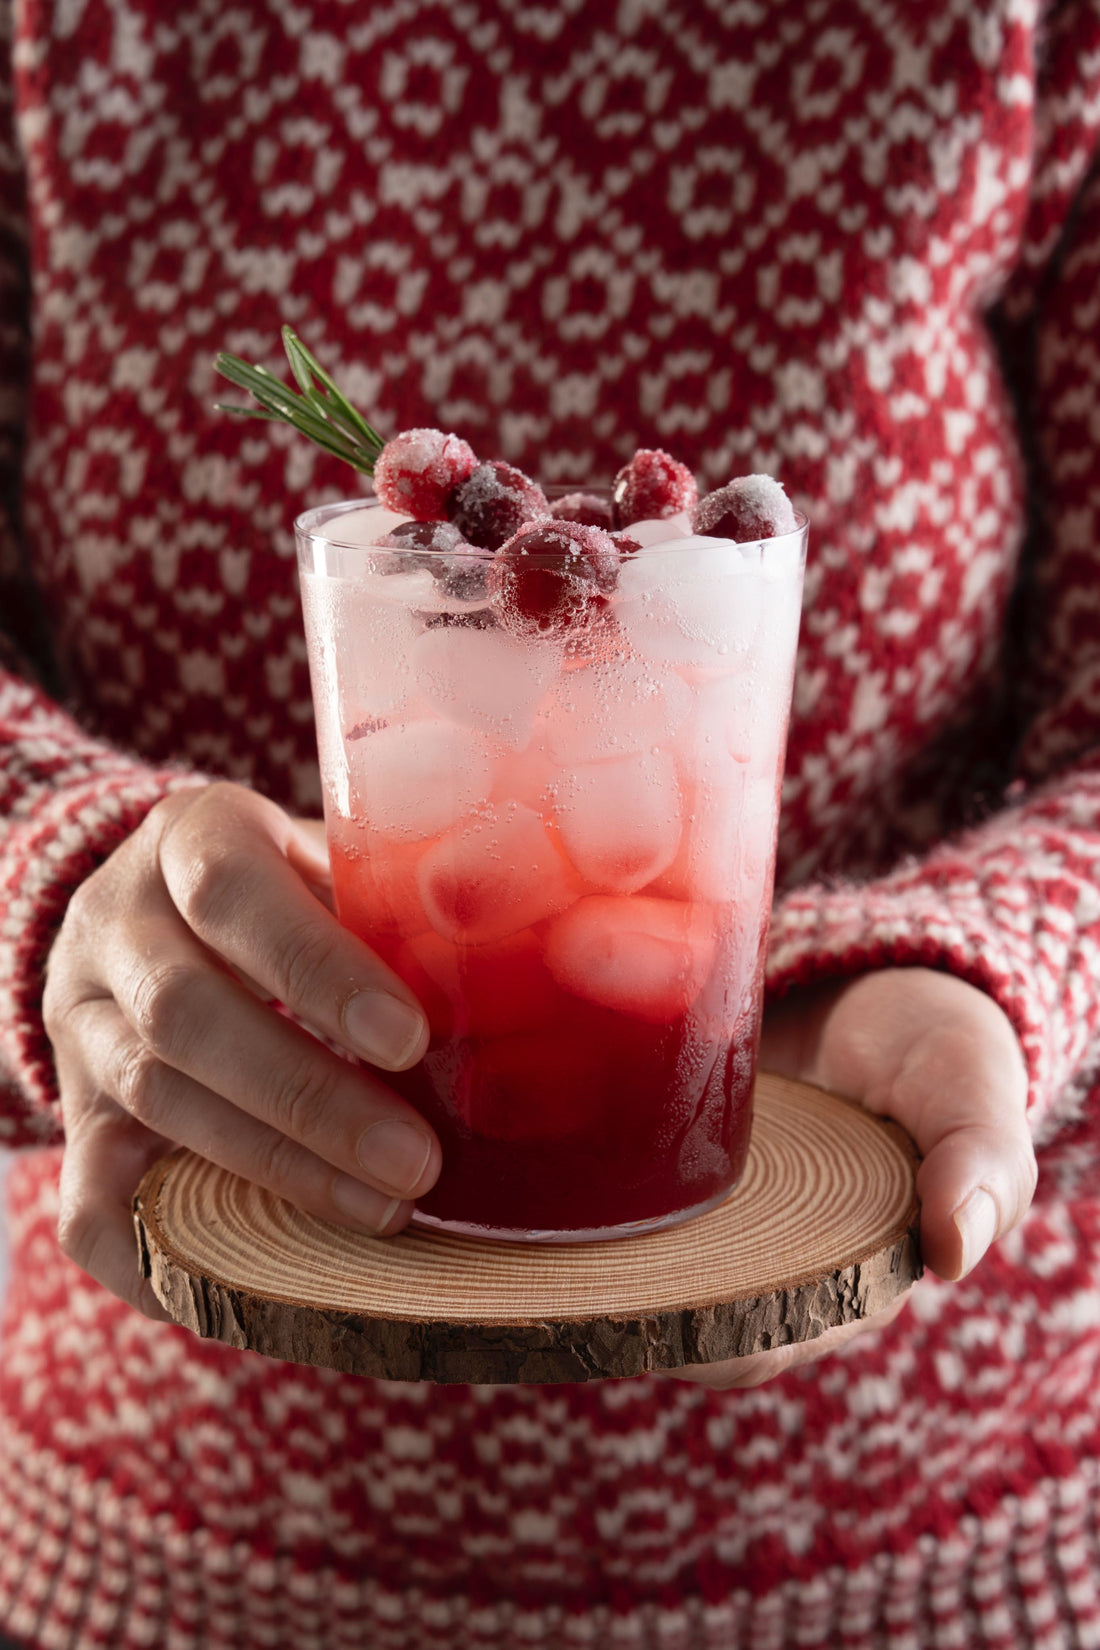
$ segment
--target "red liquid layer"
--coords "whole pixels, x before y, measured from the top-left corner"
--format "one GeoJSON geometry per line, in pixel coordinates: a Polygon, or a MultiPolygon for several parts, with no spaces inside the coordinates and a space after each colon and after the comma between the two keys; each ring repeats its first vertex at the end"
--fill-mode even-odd
{"type": "MultiPolygon", "coordinates": [[[[414,1071],[386,1075],[386,1081],[432,1123],[441,1140],[444,1169],[420,1209],[441,1220],[509,1232],[590,1232],[659,1220],[713,1201],[734,1185],[745,1163],[751,1120],[764,914],[758,907],[745,922],[735,909],[640,898],[648,930],[638,944],[672,947],[679,964],[663,973],[660,961],[639,970],[636,996],[616,998],[617,982],[632,970],[595,978],[608,1003],[589,1000],[563,985],[562,945],[572,937],[573,923],[554,917],[476,945],[456,942],[417,925],[416,870],[425,846],[400,850],[388,862],[386,887],[379,888],[378,867],[332,841],[332,865],[338,915],[406,981],[428,1013],[432,1032],[430,1051],[414,1071]]],[[[596,930],[604,916],[620,917],[627,903],[581,897],[596,930]]]]}

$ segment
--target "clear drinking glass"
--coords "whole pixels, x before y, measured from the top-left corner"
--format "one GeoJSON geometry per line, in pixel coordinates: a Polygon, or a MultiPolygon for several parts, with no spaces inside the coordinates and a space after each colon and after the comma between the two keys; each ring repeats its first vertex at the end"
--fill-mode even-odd
{"type": "MultiPolygon", "coordinates": [[[[385,1079],[434,1125],[442,1143],[443,1171],[415,1217],[447,1228],[522,1241],[579,1241],[639,1233],[689,1218],[721,1202],[741,1175],[748,1144],[781,782],[808,528],[753,544],[689,537],[624,556],[612,590],[584,589],[556,621],[537,629],[495,576],[490,551],[444,557],[371,544],[391,518],[368,498],[312,509],[295,523],[337,913],[414,991],[430,1018],[431,1045],[420,1065],[385,1079]]],[[[562,578],[560,562],[547,557],[546,579],[562,578]]]]}

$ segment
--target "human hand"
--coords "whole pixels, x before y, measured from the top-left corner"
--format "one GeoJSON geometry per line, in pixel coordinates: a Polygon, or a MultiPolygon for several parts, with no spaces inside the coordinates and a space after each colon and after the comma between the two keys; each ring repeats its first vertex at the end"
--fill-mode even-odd
{"type": "Polygon", "coordinates": [[[61,1180],[60,1243],[66,1254],[108,1289],[152,1318],[166,1316],[137,1267],[130,1200],[143,1173],[164,1150],[179,1144],[328,1220],[371,1233],[393,1234],[409,1221],[413,1199],[433,1185],[440,1167],[440,1147],[428,1125],[371,1071],[353,1066],[270,1006],[274,998],[339,1046],[382,1069],[405,1070],[419,1059],[427,1046],[427,1021],[411,993],[368,947],[340,926],[324,903],[329,875],[320,830],[240,786],[222,783],[169,796],[76,892],[50,954],[43,1014],[56,1057],[66,1141],[61,1180]]]}
{"type": "MultiPolygon", "coordinates": [[[[953,976],[921,967],[874,971],[843,983],[792,993],[766,1017],[760,1057],[761,1068],[800,1079],[859,1101],[872,1111],[895,1120],[912,1136],[922,1157],[916,1184],[920,1204],[921,1246],[925,1267],[946,1280],[958,1280],[975,1266],[991,1243],[1018,1224],[1030,1205],[1036,1182],[1035,1158],[1025,1114],[1027,1074],[1019,1044],[1008,1018],[989,995],[953,976]]],[[[904,1296],[891,1311],[826,1332],[814,1340],[712,1365],[696,1365],[672,1373],[718,1390],[758,1385],[791,1368],[821,1358],[857,1336],[883,1328],[903,1309],[904,1296]]]]}

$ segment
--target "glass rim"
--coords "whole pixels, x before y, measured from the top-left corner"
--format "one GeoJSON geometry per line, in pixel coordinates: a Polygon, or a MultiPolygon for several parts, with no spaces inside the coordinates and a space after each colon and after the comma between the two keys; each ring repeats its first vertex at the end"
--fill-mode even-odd
{"type": "MultiPolygon", "coordinates": [[[[343,538],[331,531],[321,531],[340,517],[370,508],[384,508],[373,493],[314,506],[295,517],[293,526],[296,537],[302,543],[331,546],[335,549],[382,557],[408,555],[415,547],[395,545],[369,545],[343,538]]],[[[810,523],[804,512],[795,509],[795,527],[786,533],[765,538],[740,541],[715,537],[709,540],[716,549],[722,546],[744,551],[751,547],[775,545],[777,550],[791,545],[805,537],[810,523]]],[[[686,540],[682,537],[639,547],[633,555],[648,558],[661,552],[671,553],[686,540]]],[[[448,556],[472,561],[493,558],[497,551],[475,546],[446,552],[448,556]]],[[[600,487],[558,486],[546,489],[548,496],[564,496],[578,492],[600,493],[600,487]]],[[[629,527],[619,530],[629,537],[629,527]]],[[[694,539],[710,535],[686,535],[694,539]]],[[[608,495],[611,489],[605,487],[601,490],[608,495]]]]}

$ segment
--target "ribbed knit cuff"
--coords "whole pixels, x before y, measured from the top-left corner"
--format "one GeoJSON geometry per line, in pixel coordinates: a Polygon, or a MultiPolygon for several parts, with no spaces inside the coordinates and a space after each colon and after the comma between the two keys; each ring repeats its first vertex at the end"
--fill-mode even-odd
{"type": "Polygon", "coordinates": [[[925,879],[898,885],[892,880],[860,885],[809,886],[792,892],[779,902],[772,918],[766,979],[768,996],[779,997],[794,988],[891,967],[925,967],[951,973],[989,994],[1005,1012],[1016,1030],[1029,1073],[1029,1109],[1036,1129],[1051,1107],[1054,1058],[1051,1020],[1044,1008],[1038,981],[1028,967],[1026,948],[1013,942],[1012,926],[1005,927],[1005,912],[998,910],[995,921],[991,893],[968,865],[963,876],[957,863],[924,870],[925,879]]]}
{"type": "Polygon", "coordinates": [[[201,776],[178,769],[149,769],[120,756],[114,770],[101,771],[81,784],[40,795],[28,816],[9,823],[0,878],[0,1070],[6,1086],[17,1093],[23,1107],[0,1113],[0,1140],[8,1144],[39,1143],[56,1135],[58,1125],[56,1076],[50,1046],[41,1020],[46,959],[70,898],[83,881],[136,829],[157,801],[174,791],[206,783],[201,776]]]}

